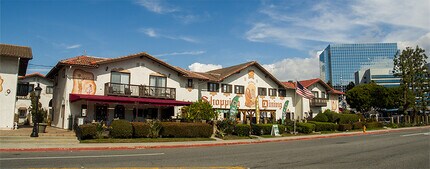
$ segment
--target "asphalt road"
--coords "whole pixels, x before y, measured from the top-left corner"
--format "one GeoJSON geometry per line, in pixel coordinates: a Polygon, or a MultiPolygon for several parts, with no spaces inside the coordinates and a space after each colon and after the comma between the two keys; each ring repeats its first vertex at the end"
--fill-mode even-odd
{"type": "Polygon", "coordinates": [[[421,129],[370,135],[365,135],[307,140],[291,141],[272,143],[212,147],[183,148],[149,149],[118,151],[39,152],[17,152],[0,154],[0,168],[56,168],[60,167],[77,168],[116,167],[215,167],[219,166],[253,168],[326,168],[373,168],[382,169],[405,168],[430,169],[430,129],[421,129]]]}

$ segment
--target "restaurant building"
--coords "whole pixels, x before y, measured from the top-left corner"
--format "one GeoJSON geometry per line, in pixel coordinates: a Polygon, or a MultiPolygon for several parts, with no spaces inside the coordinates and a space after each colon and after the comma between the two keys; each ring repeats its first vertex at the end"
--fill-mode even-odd
{"type": "MultiPolygon", "coordinates": [[[[288,83],[283,83],[278,80],[258,63],[254,61],[206,72],[194,72],[173,66],[146,53],[138,53],[131,55],[115,58],[103,58],[88,56],[79,56],[59,61],[57,65],[47,74],[47,78],[52,78],[54,91],[52,104],[53,112],[52,125],[61,128],[71,128],[73,123],[105,122],[109,125],[113,119],[125,119],[131,121],[143,121],[150,119],[168,120],[180,117],[182,113],[181,108],[201,99],[210,103],[219,114],[218,119],[231,118],[241,123],[268,123],[283,119],[299,120],[307,117],[304,112],[311,110],[306,102],[302,97],[295,94],[295,86],[288,83]]],[[[328,92],[332,91],[322,80],[313,86],[321,85],[321,91],[328,92]]],[[[327,102],[337,96],[333,93],[332,97],[327,97],[327,102]]],[[[318,107],[331,107],[330,102],[326,105],[318,107]]],[[[312,87],[311,83],[308,87],[312,87]]]]}

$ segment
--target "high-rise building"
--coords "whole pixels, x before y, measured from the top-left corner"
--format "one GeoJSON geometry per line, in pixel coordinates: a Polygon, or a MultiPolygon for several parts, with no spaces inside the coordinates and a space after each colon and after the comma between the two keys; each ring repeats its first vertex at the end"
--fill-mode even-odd
{"type": "Polygon", "coordinates": [[[346,87],[350,82],[354,82],[355,78],[354,73],[357,71],[364,70],[372,68],[393,68],[393,59],[396,54],[398,50],[396,43],[368,43],[366,44],[331,44],[327,46],[325,50],[321,53],[319,57],[320,61],[320,74],[321,78],[326,82],[330,82],[336,90],[345,91],[346,87]]]}
{"type": "Polygon", "coordinates": [[[373,82],[379,85],[386,87],[395,87],[400,86],[401,78],[394,75],[392,69],[393,68],[370,68],[372,69],[363,70],[365,71],[362,70],[355,72],[355,83],[356,85],[361,84],[367,84],[373,82]]]}

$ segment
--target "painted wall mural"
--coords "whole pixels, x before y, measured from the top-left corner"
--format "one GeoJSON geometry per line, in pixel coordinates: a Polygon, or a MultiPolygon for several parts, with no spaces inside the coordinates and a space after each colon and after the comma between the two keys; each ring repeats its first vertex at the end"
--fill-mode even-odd
{"type": "Polygon", "coordinates": [[[245,106],[249,107],[253,107],[255,105],[256,93],[256,88],[254,82],[249,82],[248,85],[245,90],[245,106]]]}
{"type": "Polygon", "coordinates": [[[77,94],[83,94],[94,95],[96,92],[96,84],[94,81],[94,76],[91,72],[87,72],[83,70],[79,69],[75,69],[73,73],[73,86],[72,93],[77,94]]]}
{"type": "Polygon", "coordinates": [[[4,81],[0,75],[0,92],[2,92],[3,88],[3,81],[4,81]]]}

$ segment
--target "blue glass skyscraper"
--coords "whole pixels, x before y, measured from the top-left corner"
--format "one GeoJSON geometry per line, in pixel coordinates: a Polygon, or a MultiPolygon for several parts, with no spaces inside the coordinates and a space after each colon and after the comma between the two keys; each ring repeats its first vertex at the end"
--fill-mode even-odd
{"type": "Polygon", "coordinates": [[[397,43],[368,43],[366,44],[331,44],[327,46],[325,50],[321,53],[319,57],[320,63],[320,74],[321,78],[326,82],[330,82],[335,89],[339,90],[344,91],[349,83],[355,81],[354,74],[356,72],[364,69],[375,68],[393,68],[393,59],[396,54],[398,50],[397,43]]]}

